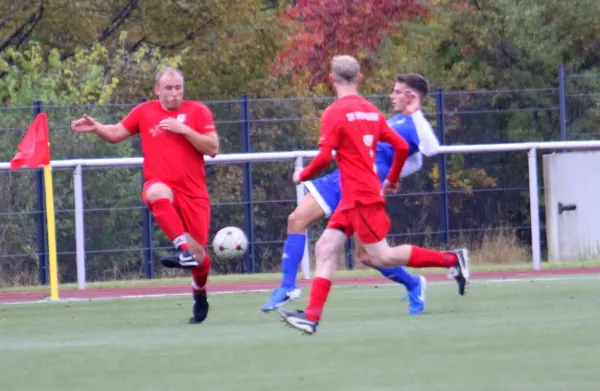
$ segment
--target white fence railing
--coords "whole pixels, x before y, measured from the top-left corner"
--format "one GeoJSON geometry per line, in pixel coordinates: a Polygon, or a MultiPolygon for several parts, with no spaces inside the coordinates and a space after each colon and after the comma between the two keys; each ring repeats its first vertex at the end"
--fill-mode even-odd
{"type": "MultiPolygon", "coordinates": [[[[536,142],[493,144],[442,146],[439,151],[444,154],[463,153],[479,153],[521,151],[528,151],[529,190],[531,221],[531,240],[533,268],[540,271],[541,256],[540,235],[539,201],[537,166],[537,150],[585,149],[600,148],[600,141],[536,142]]],[[[89,159],[55,160],[50,163],[53,168],[73,168],[75,220],[77,272],[78,285],[79,289],[85,289],[86,281],[85,267],[83,186],[82,175],[82,167],[96,167],[141,166],[144,158],[105,158],[103,159],[89,159]]],[[[296,167],[302,167],[304,159],[316,157],[317,151],[296,151],[294,152],[282,152],[231,154],[220,155],[214,158],[205,156],[207,164],[247,163],[252,162],[287,161],[294,162],[296,167]]],[[[307,243],[302,263],[302,268],[305,278],[310,278],[308,247],[307,243]]],[[[297,186],[297,202],[301,201],[304,193],[301,186],[297,186]]],[[[10,163],[0,163],[0,170],[10,170],[10,163]]]]}

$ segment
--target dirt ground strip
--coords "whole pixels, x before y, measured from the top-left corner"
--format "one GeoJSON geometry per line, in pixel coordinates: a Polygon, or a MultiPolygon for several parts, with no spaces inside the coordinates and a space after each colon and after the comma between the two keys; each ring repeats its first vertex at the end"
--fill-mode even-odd
{"type": "MultiPolygon", "coordinates": [[[[191,294],[191,286],[183,285],[166,285],[164,286],[132,287],[114,288],[94,288],[82,290],[72,289],[59,291],[59,299],[103,299],[133,297],[191,294]]],[[[600,267],[594,268],[556,269],[537,271],[508,271],[486,272],[473,272],[471,276],[472,280],[531,278],[551,277],[580,274],[600,274],[600,267]]],[[[208,290],[209,294],[216,293],[254,291],[262,291],[269,290],[277,286],[278,281],[247,282],[209,283],[208,290]]],[[[30,291],[28,292],[14,292],[0,293],[0,304],[26,302],[32,302],[49,299],[49,291],[30,291]]],[[[368,285],[387,284],[391,282],[383,277],[362,277],[340,278],[334,279],[334,285],[368,285]]],[[[448,279],[445,274],[424,274],[429,281],[443,281],[448,279]]],[[[306,287],[310,285],[310,280],[300,280],[297,284],[301,287],[306,287]]]]}

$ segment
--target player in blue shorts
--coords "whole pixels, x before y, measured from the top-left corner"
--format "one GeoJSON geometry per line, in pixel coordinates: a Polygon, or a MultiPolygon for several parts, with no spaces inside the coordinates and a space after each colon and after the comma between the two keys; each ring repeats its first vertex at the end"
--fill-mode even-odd
{"type": "MultiPolygon", "coordinates": [[[[272,311],[288,301],[292,301],[300,297],[301,292],[296,285],[296,277],[304,252],[306,237],[305,233],[308,226],[317,221],[330,216],[336,208],[341,198],[339,171],[335,171],[316,180],[304,182],[309,192],[293,212],[288,216],[287,238],[284,245],[282,260],[283,277],[280,286],[272,291],[268,300],[262,308],[264,312],[272,311]]],[[[409,156],[402,170],[401,177],[405,177],[419,170],[422,165],[422,155],[431,156],[435,155],[439,148],[439,143],[430,125],[421,112],[421,102],[428,93],[428,83],[422,76],[415,74],[397,75],[393,91],[390,98],[395,110],[398,114],[388,119],[388,124],[409,143],[409,156]]],[[[411,275],[401,266],[391,268],[376,268],[380,273],[389,279],[406,287],[409,301],[409,315],[422,313],[425,305],[426,280],[423,276],[411,275]]],[[[394,151],[388,143],[380,142],[377,147],[376,158],[377,169],[381,182],[386,178],[392,163],[394,151]]],[[[359,241],[355,237],[356,249],[360,262],[371,267],[368,258],[359,241]]]]}

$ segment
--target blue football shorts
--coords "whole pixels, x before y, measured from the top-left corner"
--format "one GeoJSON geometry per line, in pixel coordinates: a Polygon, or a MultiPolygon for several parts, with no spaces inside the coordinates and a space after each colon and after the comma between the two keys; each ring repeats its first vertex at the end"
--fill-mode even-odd
{"type": "Polygon", "coordinates": [[[329,174],[314,180],[304,182],[304,184],[320,206],[324,212],[326,217],[330,217],[337,207],[341,198],[341,193],[340,174],[338,169],[329,174]]]}

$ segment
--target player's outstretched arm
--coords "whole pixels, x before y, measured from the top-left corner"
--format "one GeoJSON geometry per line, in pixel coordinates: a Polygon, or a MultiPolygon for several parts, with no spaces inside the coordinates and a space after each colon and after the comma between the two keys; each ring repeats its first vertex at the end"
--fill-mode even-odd
{"type": "Polygon", "coordinates": [[[101,124],[93,118],[83,114],[83,117],[77,120],[72,121],[71,126],[73,131],[82,132],[92,132],[98,135],[102,139],[110,143],[118,143],[126,139],[132,135],[122,124],[110,125],[101,124]]]}
{"type": "Polygon", "coordinates": [[[324,146],[326,145],[320,147],[319,152],[316,157],[312,160],[310,164],[301,171],[297,179],[301,182],[306,181],[326,168],[333,158],[332,154],[333,150],[330,146],[324,146]]]}

